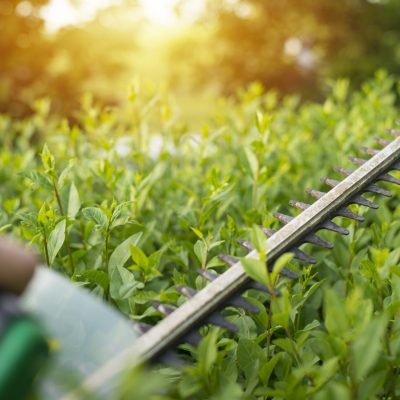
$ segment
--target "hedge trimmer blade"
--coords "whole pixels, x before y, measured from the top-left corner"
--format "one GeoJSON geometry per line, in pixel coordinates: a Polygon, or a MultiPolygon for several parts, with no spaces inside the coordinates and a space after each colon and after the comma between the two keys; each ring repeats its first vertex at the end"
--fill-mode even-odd
{"type": "MultiPolygon", "coordinates": [[[[332,244],[317,236],[318,230],[325,229],[344,235],[348,234],[348,230],[332,221],[337,216],[363,222],[364,218],[348,209],[348,205],[355,204],[374,209],[379,206],[362,196],[366,192],[389,197],[393,194],[378,186],[377,182],[382,181],[400,185],[400,180],[389,174],[390,170],[400,170],[400,132],[393,130],[388,131],[396,137],[395,141],[378,140],[378,143],[385,146],[381,151],[363,147],[363,152],[373,156],[368,160],[351,158],[359,167],[354,172],[340,167],[336,170],[346,177],[341,181],[330,178],[322,178],[322,182],[333,189],[327,193],[313,189],[307,189],[307,193],[316,200],[312,205],[292,199],[290,205],[302,211],[296,218],[278,212],[274,216],[285,225],[278,232],[262,226],[267,237],[267,249],[268,268],[272,268],[274,261],[284,253],[291,251],[298,260],[314,264],[316,260],[299,249],[302,244],[308,243],[325,248],[333,248],[332,244]]],[[[271,290],[251,280],[243,268],[239,260],[229,255],[221,255],[220,258],[229,264],[230,268],[221,275],[211,271],[201,271],[202,276],[209,280],[209,285],[197,292],[190,288],[181,287],[177,290],[189,299],[177,309],[172,305],[158,303],[153,306],[166,317],[153,327],[143,329],[143,335],[138,338],[135,343],[119,355],[111,360],[86,380],[84,387],[89,390],[95,390],[130,364],[135,364],[162,359],[179,343],[196,340],[201,336],[196,332],[201,325],[212,324],[234,331],[236,327],[222,316],[221,310],[230,304],[249,310],[249,303],[241,297],[242,293],[250,288],[268,291],[271,290]]],[[[258,255],[249,241],[241,240],[240,244],[250,251],[245,258],[258,259],[258,255]]],[[[296,274],[288,268],[281,270],[281,274],[295,280],[296,274]]],[[[72,393],[68,398],[75,398],[72,393]]]]}

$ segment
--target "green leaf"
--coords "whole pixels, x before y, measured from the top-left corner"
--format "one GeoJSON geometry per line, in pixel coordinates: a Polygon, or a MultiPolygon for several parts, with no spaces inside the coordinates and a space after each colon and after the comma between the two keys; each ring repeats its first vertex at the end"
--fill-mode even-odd
{"type": "Polygon", "coordinates": [[[245,257],[240,259],[243,268],[248,275],[253,279],[265,285],[270,286],[269,276],[268,275],[267,268],[264,262],[253,258],[245,258],[245,257]]]}
{"type": "Polygon", "coordinates": [[[262,135],[265,133],[269,126],[271,122],[271,119],[269,115],[265,114],[264,115],[261,111],[257,111],[255,117],[255,121],[257,129],[257,130],[261,136],[262,135]]]}
{"type": "Polygon", "coordinates": [[[83,216],[87,219],[93,221],[99,226],[104,229],[106,229],[108,223],[108,219],[104,212],[99,208],[97,207],[88,207],[82,210],[82,212],[83,216]]]}
{"type": "Polygon", "coordinates": [[[132,245],[130,247],[130,252],[132,259],[137,265],[145,270],[148,268],[149,264],[149,260],[147,256],[145,254],[139,247],[132,245]]]}
{"type": "Polygon", "coordinates": [[[358,335],[352,344],[352,366],[354,370],[354,375],[357,381],[360,382],[365,378],[374,365],[379,356],[384,352],[384,346],[383,339],[388,321],[388,318],[384,315],[380,315],[371,320],[363,333],[358,335]]]}
{"type": "Polygon", "coordinates": [[[13,227],[13,225],[11,224],[7,224],[0,227],[0,233],[4,232],[9,229],[13,227]]]}
{"type": "Polygon", "coordinates": [[[248,380],[252,372],[252,367],[257,360],[259,361],[260,365],[266,362],[266,356],[261,348],[255,341],[241,338],[238,343],[237,350],[237,362],[240,369],[241,369],[248,380]]]}
{"type": "Polygon", "coordinates": [[[111,228],[112,227],[118,226],[119,222],[118,223],[119,218],[121,215],[124,208],[133,203],[132,201],[128,201],[119,204],[116,206],[113,212],[110,220],[111,224],[111,228]]]}
{"type": "Polygon", "coordinates": [[[276,365],[281,357],[281,353],[276,353],[271,359],[266,362],[263,363],[259,372],[260,379],[261,381],[264,385],[268,385],[270,377],[276,365]]]}
{"type": "Polygon", "coordinates": [[[96,284],[100,286],[105,290],[107,289],[109,284],[109,280],[108,276],[104,271],[96,270],[86,270],[88,271],[84,271],[81,275],[81,277],[85,278],[91,283],[92,283],[96,284]]]}
{"type": "Polygon", "coordinates": [[[20,172],[18,175],[22,176],[28,179],[35,184],[41,187],[52,190],[54,188],[53,187],[48,177],[34,170],[25,170],[27,171],[20,172]]]}
{"type": "Polygon", "coordinates": [[[324,299],[325,319],[325,325],[330,334],[334,336],[343,337],[344,334],[349,330],[349,326],[346,314],[344,303],[339,297],[337,293],[334,290],[330,289],[326,291],[324,299]]]}
{"type": "Polygon", "coordinates": [[[65,236],[66,222],[67,221],[63,220],[56,225],[54,229],[50,234],[48,240],[48,249],[50,267],[52,265],[63,244],[65,240],[65,236]]]}
{"type": "Polygon", "coordinates": [[[62,171],[58,179],[58,180],[57,184],[58,188],[63,188],[67,182],[68,175],[71,170],[73,165],[73,161],[70,161],[68,166],[62,171]]]}
{"type": "Polygon", "coordinates": [[[41,155],[42,163],[46,173],[49,173],[54,171],[55,162],[54,161],[54,157],[48,148],[47,144],[45,144],[41,153],[41,155]]]}
{"type": "Polygon", "coordinates": [[[209,332],[207,336],[202,339],[198,347],[198,356],[199,370],[202,376],[206,378],[210,373],[212,368],[216,361],[217,357],[217,347],[216,343],[217,337],[217,330],[214,329],[209,332]]]}
{"type": "Polygon", "coordinates": [[[115,300],[125,300],[132,296],[137,290],[144,287],[143,283],[136,281],[134,275],[129,271],[122,266],[118,265],[113,271],[111,275],[110,282],[110,296],[115,300]]]}
{"type": "Polygon", "coordinates": [[[292,355],[294,358],[296,355],[296,343],[290,339],[288,338],[283,338],[279,339],[275,339],[273,342],[274,344],[282,349],[287,353],[292,355]]]}
{"type": "Polygon", "coordinates": [[[207,269],[224,265],[226,264],[222,261],[216,256],[217,257],[213,257],[210,261],[208,261],[206,265],[206,269],[207,269]]]}
{"type": "Polygon", "coordinates": [[[275,282],[279,274],[282,270],[284,268],[291,262],[295,254],[291,253],[286,253],[282,255],[275,261],[273,268],[273,270],[271,274],[271,278],[272,282],[275,282]]]}
{"type": "Polygon", "coordinates": [[[248,147],[247,146],[244,150],[246,157],[253,179],[257,180],[258,179],[259,171],[259,163],[257,158],[253,151],[248,147]]]}
{"type": "Polygon", "coordinates": [[[76,216],[80,209],[81,205],[79,194],[74,182],[72,182],[70,186],[67,213],[68,217],[73,218],[76,216]]]}
{"type": "Polygon", "coordinates": [[[337,371],[339,366],[339,357],[332,357],[324,362],[319,371],[317,379],[315,379],[314,384],[315,384],[315,388],[318,389],[324,385],[332,378],[337,371]]]}
{"type": "Polygon", "coordinates": [[[138,232],[127,239],[115,248],[113,252],[110,257],[108,266],[109,272],[110,277],[116,267],[125,265],[126,260],[127,262],[131,255],[130,248],[132,246],[136,246],[138,243],[142,235],[142,232],[138,232]]]}
{"type": "Polygon", "coordinates": [[[194,252],[200,262],[202,268],[204,268],[206,266],[207,258],[207,251],[208,253],[207,247],[204,241],[203,240],[199,240],[195,243],[194,248],[194,252]]]}
{"type": "Polygon", "coordinates": [[[209,251],[219,246],[225,242],[225,240],[219,240],[221,241],[217,241],[210,244],[208,248],[209,251]]]}
{"type": "Polygon", "coordinates": [[[237,383],[229,380],[225,383],[220,385],[220,390],[213,395],[210,399],[211,400],[242,400],[243,398],[243,393],[240,385],[237,383]]]}
{"type": "Polygon", "coordinates": [[[250,234],[250,240],[254,248],[256,249],[260,256],[260,258],[265,260],[266,255],[267,251],[267,241],[266,236],[259,227],[255,223],[252,227],[250,234]]]}
{"type": "Polygon", "coordinates": [[[193,227],[189,228],[194,232],[199,239],[204,239],[204,237],[201,231],[193,227]]]}

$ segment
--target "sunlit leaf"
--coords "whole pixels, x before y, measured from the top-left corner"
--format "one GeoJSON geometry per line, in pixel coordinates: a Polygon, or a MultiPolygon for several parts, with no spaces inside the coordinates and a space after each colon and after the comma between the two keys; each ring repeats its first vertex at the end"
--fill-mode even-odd
{"type": "Polygon", "coordinates": [[[48,240],[48,246],[49,264],[52,265],[56,257],[64,243],[65,239],[66,222],[64,219],[58,223],[50,234],[48,240]]]}

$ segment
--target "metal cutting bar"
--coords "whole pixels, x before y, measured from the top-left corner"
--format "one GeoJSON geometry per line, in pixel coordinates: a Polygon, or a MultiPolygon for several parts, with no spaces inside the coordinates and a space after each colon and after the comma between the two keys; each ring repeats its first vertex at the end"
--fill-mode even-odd
{"type": "MultiPolygon", "coordinates": [[[[90,391],[100,386],[106,381],[120,372],[128,365],[139,364],[155,357],[166,348],[175,344],[187,333],[193,328],[199,325],[203,320],[248,283],[250,279],[239,261],[217,278],[211,282],[194,296],[138,339],[135,344],[113,359],[92,375],[84,383],[84,388],[90,391]]],[[[400,138],[397,138],[310,206],[290,222],[279,230],[267,240],[267,259],[272,261],[301,242],[305,235],[316,230],[321,223],[335,216],[335,211],[349,204],[352,198],[360,193],[383,174],[389,171],[392,164],[400,159],[400,138]]],[[[251,251],[246,258],[258,258],[257,251],[251,251]]],[[[76,397],[70,396],[64,398],[70,400],[76,397]]]]}

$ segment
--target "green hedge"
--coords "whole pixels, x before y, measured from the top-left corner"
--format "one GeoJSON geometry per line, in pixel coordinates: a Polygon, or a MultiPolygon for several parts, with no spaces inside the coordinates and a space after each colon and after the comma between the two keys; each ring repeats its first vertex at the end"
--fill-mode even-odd
{"type": "MultiPolygon", "coordinates": [[[[146,88],[133,88],[127,108],[102,110],[86,99],[74,124],[48,116],[49,104],[44,100],[36,102],[36,114],[29,119],[15,121],[6,115],[0,116],[0,231],[29,243],[40,252],[44,263],[112,303],[132,319],[154,324],[161,317],[151,305],[152,299],[179,305],[185,300],[173,287],[178,284],[201,288],[206,284],[196,273],[200,266],[222,272],[226,267],[215,257],[220,253],[244,255],[235,240],[249,237],[254,223],[276,228],[280,225],[271,217],[274,210],[288,211],[288,200],[310,201],[304,192],[307,187],[326,190],[320,182],[321,176],[339,177],[332,167],[339,165],[351,168],[347,156],[359,154],[358,146],[373,145],[373,136],[385,136],[385,128],[393,127],[399,115],[396,106],[398,82],[378,71],[375,79],[364,84],[359,92],[348,94],[348,82],[343,80],[332,83],[331,92],[324,103],[302,103],[296,96],[279,100],[275,93],[263,93],[256,84],[240,92],[236,98],[216,100],[213,116],[198,130],[185,123],[166,94],[159,95],[146,88]]],[[[290,262],[290,267],[300,273],[300,280],[291,282],[281,278],[276,284],[283,294],[256,316],[237,309],[226,309],[227,318],[239,325],[239,333],[234,335],[215,328],[203,328],[204,340],[196,350],[186,345],[188,366],[180,370],[163,368],[147,379],[148,386],[136,375],[126,380],[121,398],[131,398],[141,390],[141,400],[157,388],[155,399],[342,399],[397,398],[400,394],[397,376],[400,365],[400,327],[397,316],[400,298],[400,225],[399,188],[391,187],[394,197],[379,200],[380,208],[377,212],[354,208],[367,219],[363,224],[337,220],[351,232],[347,238],[327,233],[320,234],[335,244],[331,252],[308,248],[319,261],[315,267],[290,262]]],[[[258,306],[267,300],[266,295],[253,291],[245,295],[258,306]]]]}

